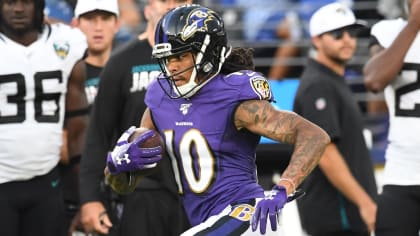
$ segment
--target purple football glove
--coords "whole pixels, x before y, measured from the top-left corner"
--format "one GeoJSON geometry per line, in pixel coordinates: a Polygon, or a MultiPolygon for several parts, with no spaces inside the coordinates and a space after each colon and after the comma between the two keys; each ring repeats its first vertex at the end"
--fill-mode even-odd
{"type": "Polygon", "coordinates": [[[278,215],[283,207],[286,203],[288,199],[287,198],[287,192],[285,188],[281,186],[275,185],[269,195],[258,202],[251,220],[252,229],[253,233],[257,228],[259,222],[260,226],[260,233],[265,235],[266,230],[267,220],[267,216],[269,217],[271,225],[271,229],[276,232],[277,228],[278,220],[279,215],[278,215]]]}
{"type": "Polygon", "coordinates": [[[108,153],[107,160],[107,165],[110,173],[114,175],[124,172],[128,172],[149,169],[155,167],[162,158],[162,147],[146,148],[138,148],[143,143],[149,138],[153,136],[154,132],[150,130],[145,132],[137,137],[135,140],[130,143],[128,141],[129,138],[133,133],[136,129],[134,126],[132,126],[122,134],[112,152],[108,153]]]}

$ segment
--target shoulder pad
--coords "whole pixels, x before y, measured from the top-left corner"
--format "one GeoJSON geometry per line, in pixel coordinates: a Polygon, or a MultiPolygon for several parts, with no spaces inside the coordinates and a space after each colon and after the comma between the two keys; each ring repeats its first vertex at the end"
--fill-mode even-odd
{"type": "Polygon", "coordinates": [[[395,39],[399,33],[406,24],[406,21],[400,18],[399,19],[385,20],[380,21],[374,25],[372,27],[371,31],[371,35],[375,37],[378,41],[380,45],[386,48],[388,48],[390,45],[395,39]]]}

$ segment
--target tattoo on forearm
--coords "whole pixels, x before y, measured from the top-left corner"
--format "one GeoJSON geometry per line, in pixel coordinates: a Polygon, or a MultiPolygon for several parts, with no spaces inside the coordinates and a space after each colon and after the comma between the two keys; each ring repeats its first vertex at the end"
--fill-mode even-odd
{"type": "Polygon", "coordinates": [[[298,186],[305,178],[315,167],[318,163],[324,151],[325,147],[325,141],[319,136],[315,135],[307,135],[311,138],[305,138],[302,140],[300,140],[296,143],[294,153],[288,167],[286,172],[285,170],[285,177],[293,179],[298,186]]]}
{"type": "Polygon", "coordinates": [[[304,179],[317,165],[326,146],[328,137],[325,133],[306,122],[294,113],[284,111],[280,112],[272,107],[269,102],[253,101],[247,101],[242,103],[238,109],[239,111],[238,115],[235,115],[235,124],[239,127],[246,127],[258,132],[272,139],[280,141],[285,143],[294,144],[295,148],[292,158],[284,174],[285,178],[293,179],[298,186],[304,179]]]}

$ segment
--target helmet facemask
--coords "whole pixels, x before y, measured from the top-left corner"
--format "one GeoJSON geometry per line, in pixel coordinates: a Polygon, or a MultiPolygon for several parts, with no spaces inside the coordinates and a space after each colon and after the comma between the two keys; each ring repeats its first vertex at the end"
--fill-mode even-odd
{"type": "Polygon", "coordinates": [[[181,50],[174,54],[170,53],[171,44],[156,45],[153,54],[155,55],[159,54],[167,56],[157,59],[163,73],[163,78],[162,76],[158,78],[159,84],[165,83],[169,84],[170,91],[165,91],[170,98],[188,98],[195,94],[200,89],[219,73],[224,61],[227,56],[226,47],[222,47],[218,60],[213,61],[205,60],[206,51],[210,51],[212,48],[208,48],[210,41],[210,36],[206,35],[203,43],[199,51],[192,48],[185,50],[181,50]],[[193,66],[186,68],[172,75],[167,66],[168,61],[167,57],[174,56],[187,52],[191,52],[194,56],[193,61],[194,61],[193,66]],[[193,70],[188,82],[184,85],[176,86],[173,77],[183,73],[191,69],[193,70]],[[160,52],[156,51],[160,50],[160,52]]]}

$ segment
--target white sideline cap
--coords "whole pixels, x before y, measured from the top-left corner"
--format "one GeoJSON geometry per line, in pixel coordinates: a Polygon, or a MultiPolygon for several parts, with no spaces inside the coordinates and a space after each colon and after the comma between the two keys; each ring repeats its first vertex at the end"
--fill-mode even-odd
{"type": "Polygon", "coordinates": [[[118,16],[119,15],[118,0],[78,0],[75,9],[75,17],[78,17],[83,14],[93,11],[97,10],[106,11],[114,14],[118,16]]]}
{"type": "Polygon", "coordinates": [[[317,36],[330,31],[348,26],[366,26],[366,22],[361,20],[357,20],[353,12],[350,8],[343,4],[337,2],[331,3],[324,6],[320,8],[311,16],[309,24],[309,31],[311,37],[317,36]]]}

